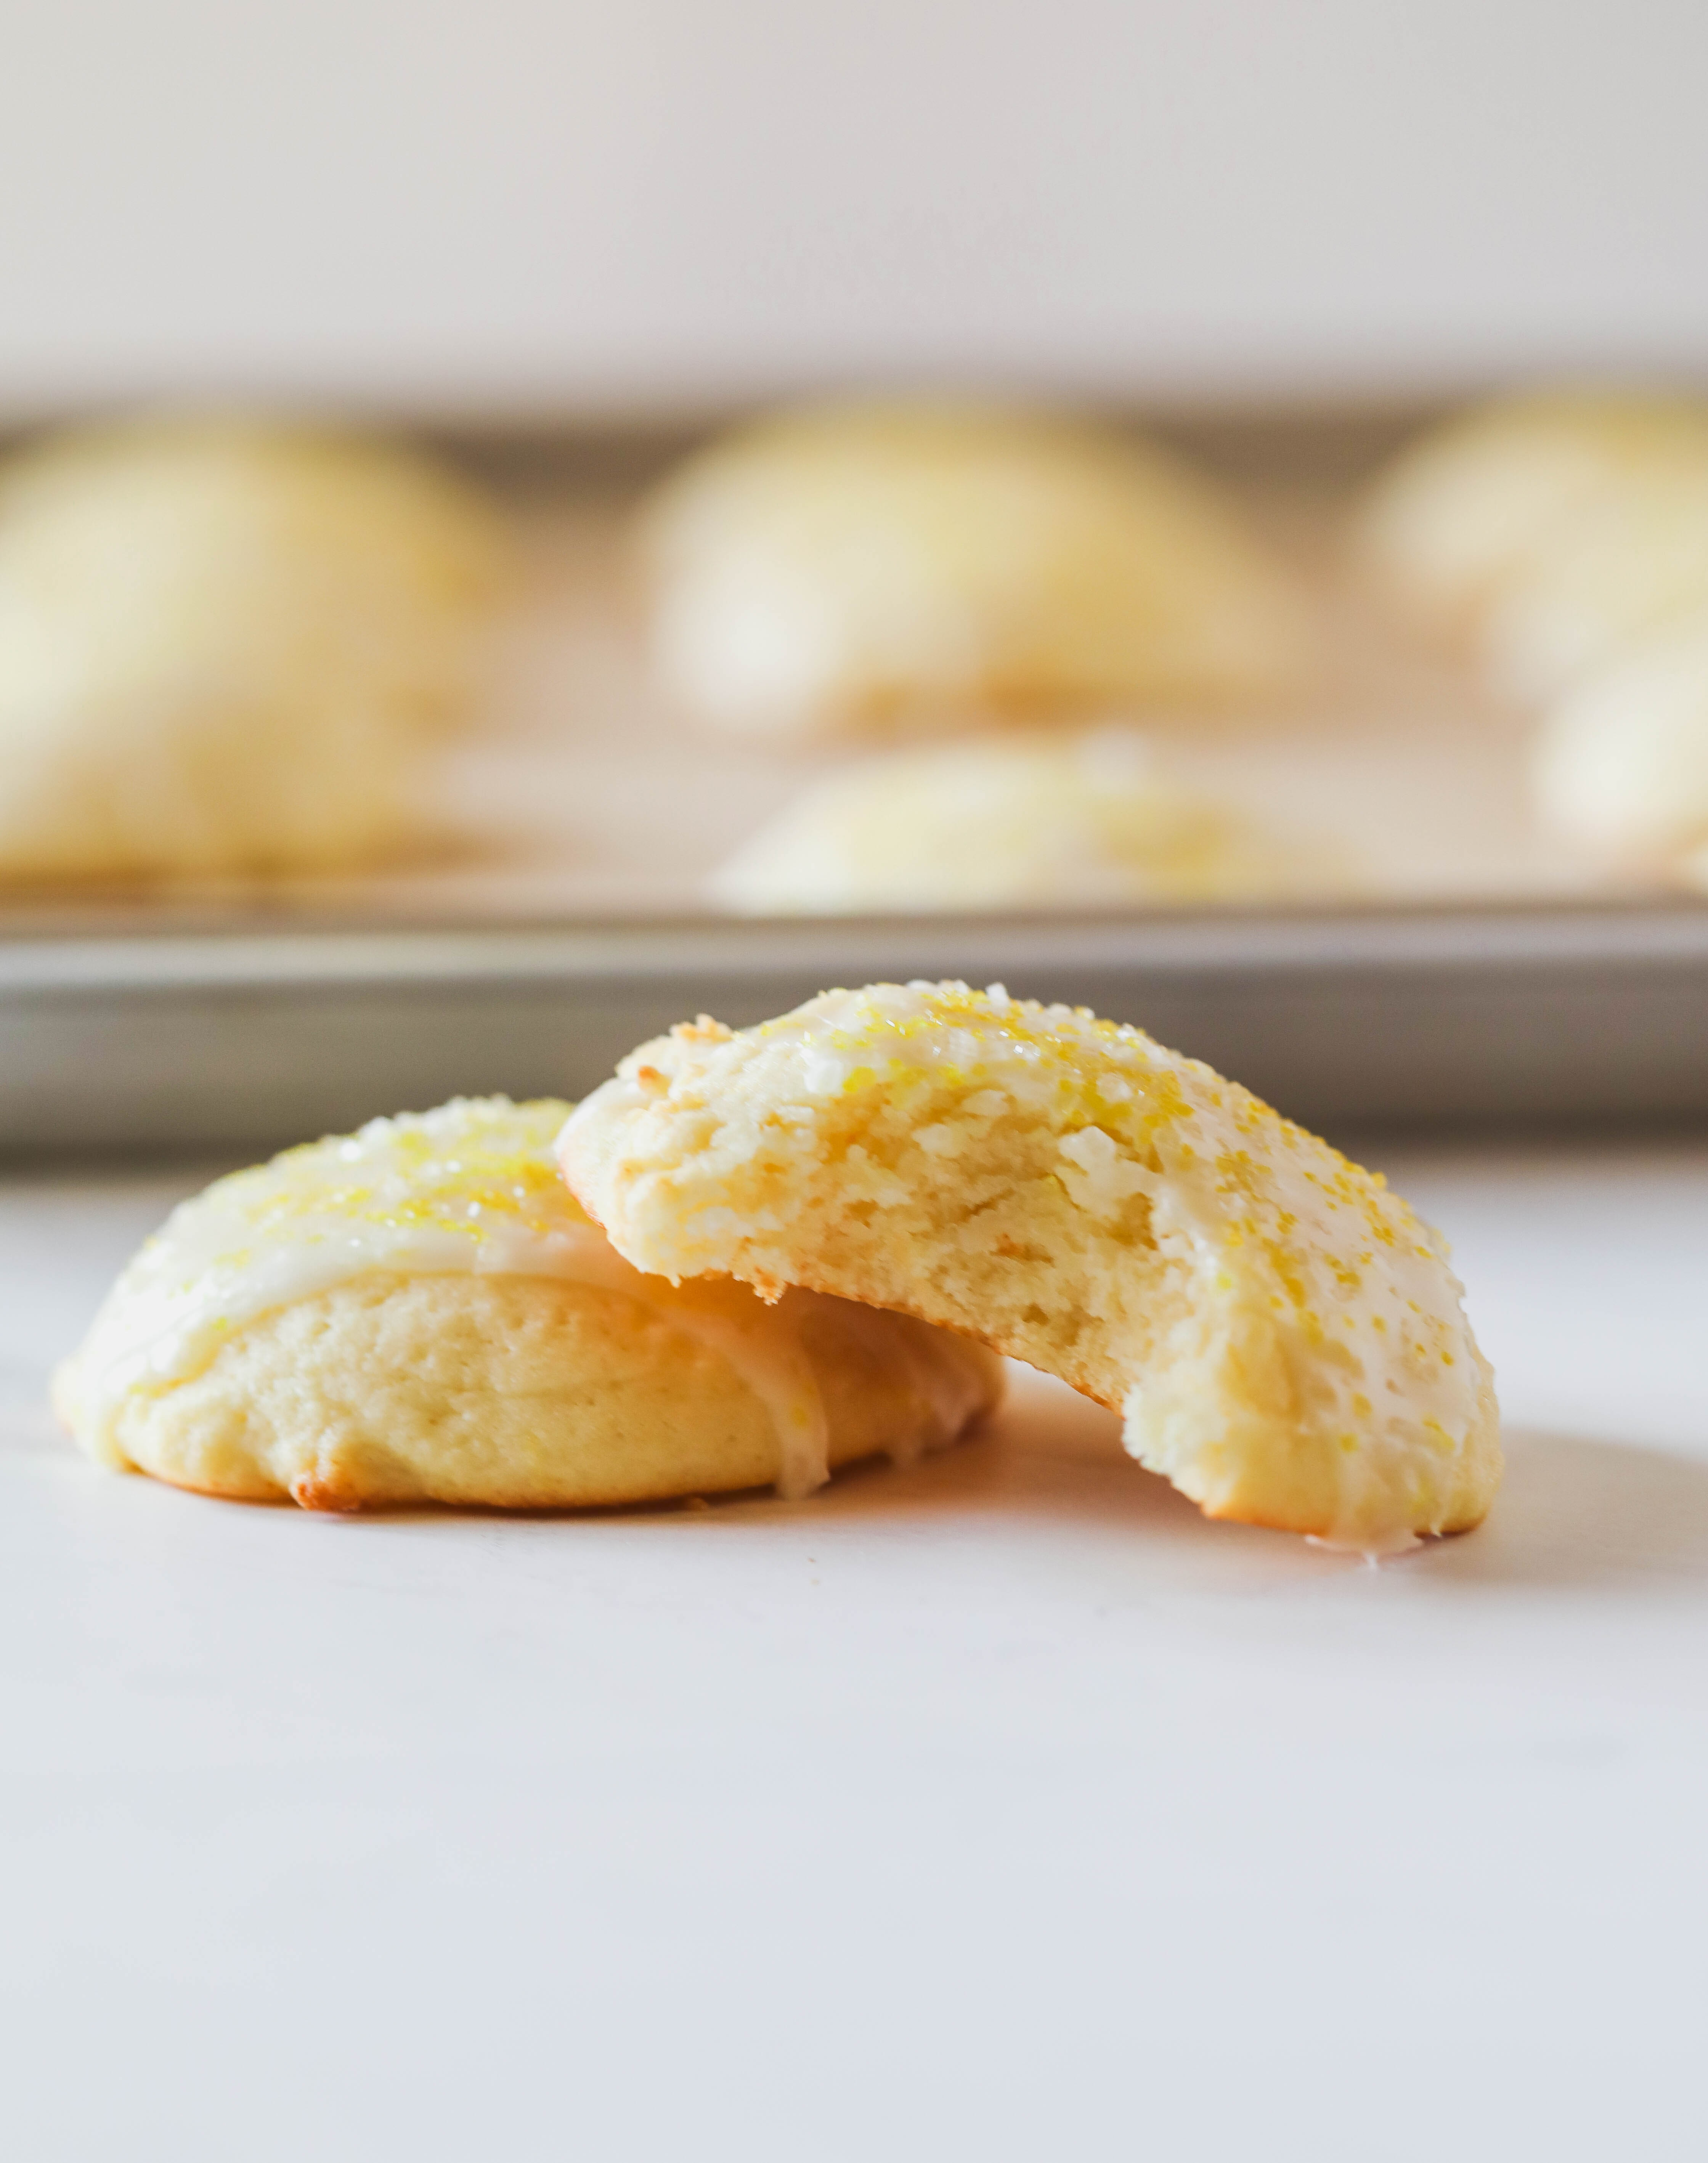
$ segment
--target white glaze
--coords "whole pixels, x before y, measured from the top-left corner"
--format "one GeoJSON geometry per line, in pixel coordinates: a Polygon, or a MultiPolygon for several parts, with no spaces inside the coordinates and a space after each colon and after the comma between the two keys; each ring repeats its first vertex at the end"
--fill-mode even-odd
{"type": "Polygon", "coordinates": [[[743,1290],[672,1286],[624,1262],[575,1202],[553,1167],[549,1147],[568,1108],[554,1102],[519,1105],[497,1098],[456,1101],[424,1114],[374,1120],[354,1135],[312,1144],[223,1180],[180,1207],[136,1255],[108,1296],[73,1364],[69,1383],[102,1443],[127,1394],[165,1388],[202,1371],[229,1336],[259,1316],[376,1270],[424,1275],[470,1273],[547,1276],[615,1292],[640,1302],[723,1358],[770,1412],[779,1441],[778,1490],[789,1497],[808,1494],[828,1477],[826,1416],[813,1368],[801,1347],[793,1318],[803,1294],[769,1308],[743,1290]]]}

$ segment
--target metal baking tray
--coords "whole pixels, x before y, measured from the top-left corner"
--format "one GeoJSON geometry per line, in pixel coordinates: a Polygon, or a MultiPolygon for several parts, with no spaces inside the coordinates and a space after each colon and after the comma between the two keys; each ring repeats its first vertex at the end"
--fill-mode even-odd
{"type": "Polygon", "coordinates": [[[828,986],[925,977],[1004,982],[1014,994],[1086,1004],[1207,1060],[1312,1126],[1684,1119],[1708,1115],[1708,903],[1480,907],[1154,916],[726,922],[710,919],[255,930],[41,932],[0,945],[0,1146],[13,1160],[46,1152],[260,1149],[460,1093],[582,1094],[637,1042],[703,1010],[738,1026],[773,1015],[828,986]]]}
{"type": "MultiPolygon", "coordinates": [[[[565,809],[539,857],[288,891],[0,905],[0,1152],[252,1151],[463,1092],[581,1093],[639,1040],[701,1009],[745,1024],[836,984],[944,975],[1092,1007],[1208,1061],[1312,1125],[1684,1118],[1708,1114],[1708,904],[1658,893],[1599,892],[1538,853],[1519,817],[1518,717],[1500,712],[1438,657],[1388,648],[1348,610],[1339,707],[1306,733],[1204,750],[1231,786],[1248,765],[1266,800],[1293,785],[1307,802],[1362,761],[1363,819],[1394,806],[1425,829],[1413,899],[1354,907],[1079,915],[741,921],[696,906],[703,831],[758,817],[799,782],[788,761],[699,741],[650,709],[624,617],[619,541],[633,493],[723,416],[636,423],[420,428],[424,437],[506,492],[542,535],[553,647],[535,700],[474,780],[517,803],[565,809]],[[675,782],[678,823],[659,822],[655,778],[675,782]]],[[[1287,543],[1326,567],[1334,505],[1434,406],[1423,404],[1134,414],[1242,486],[1287,543]]],[[[1410,841],[1397,825],[1376,846],[1398,855],[1410,841]]]]}

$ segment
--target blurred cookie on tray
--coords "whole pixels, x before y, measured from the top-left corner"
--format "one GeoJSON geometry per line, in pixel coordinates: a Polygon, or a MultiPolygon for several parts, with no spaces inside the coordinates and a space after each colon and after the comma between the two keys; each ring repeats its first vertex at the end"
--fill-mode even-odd
{"type": "Polygon", "coordinates": [[[1528,701],[1547,700],[1665,630],[1671,622],[1708,609],[1708,460],[1682,463],[1562,517],[1549,540],[1491,610],[1482,636],[1483,657],[1492,681],[1509,695],[1528,701]]]}
{"type": "Polygon", "coordinates": [[[508,524],[481,493],[421,456],[360,437],[249,417],[183,415],[90,427],[50,439],[0,467],[0,881],[169,878],[330,869],[372,862],[409,844],[420,830],[415,791],[425,741],[464,719],[477,694],[485,639],[514,569],[508,524]]]}
{"type": "Polygon", "coordinates": [[[1708,869],[1708,607],[1635,645],[1574,685],[1548,711],[1535,739],[1532,777],[1539,813],[1552,830],[1609,861],[1663,870],[1681,865],[1687,877],[1708,869]]]}
{"type": "Polygon", "coordinates": [[[1708,401],[1656,393],[1553,389],[1497,401],[1428,433],[1396,462],[1367,499],[1356,531],[1364,559],[1415,612],[1458,638],[1491,689],[1535,716],[1527,753],[1530,798],[1539,830],[1569,846],[1603,875],[1676,876],[1690,848],[1708,840],[1708,401]]]}
{"type": "Polygon", "coordinates": [[[655,669],[675,704],[710,728],[780,744],[845,736],[904,736],[984,720],[1079,721],[1113,704],[1205,712],[1289,695],[1312,679],[1317,626],[1304,596],[1227,491],[1156,444],[1045,413],[947,401],[834,403],[786,412],[736,430],[688,462],[656,495],[642,520],[655,669]]]}
{"type": "Polygon", "coordinates": [[[1563,521],[1569,521],[1688,470],[1708,476],[1708,404],[1687,396],[1631,390],[1564,386],[1526,391],[1481,404],[1428,432],[1395,460],[1371,490],[1356,524],[1356,549],[1369,573],[1412,612],[1441,630],[1471,639],[1491,608],[1527,576],[1555,544],[1563,521]]]}
{"type": "Polygon", "coordinates": [[[1343,892],[1354,882],[1349,857],[1335,848],[1289,839],[1171,774],[1141,735],[1115,726],[1076,733],[1002,735],[896,752],[854,762],[811,785],[724,863],[711,882],[712,897],[738,913],[816,914],[1071,907],[1090,908],[1260,900],[1343,892]]]}

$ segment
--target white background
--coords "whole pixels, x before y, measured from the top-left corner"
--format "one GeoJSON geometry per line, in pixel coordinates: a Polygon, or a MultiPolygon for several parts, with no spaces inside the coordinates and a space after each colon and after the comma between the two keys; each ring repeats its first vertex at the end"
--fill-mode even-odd
{"type": "Polygon", "coordinates": [[[1708,8],[1682,0],[865,0],[835,7],[804,0],[3,0],[0,76],[0,415],[157,385],[293,390],[438,406],[636,406],[857,375],[948,374],[1155,393],[1401,387],[1559,363],[1708,364],[1708,8]]]}
{"type": "Polygon", "coordinates": [[[1708,1150],[1639,1142],[1383,1154],[1396,1185],[1449,1232],[1501,1385],[1510,1473],[1486,1527],[1377,1572],[1281,1535],[1214,1524],[1121,1455],[1112,1419],[1079,1400],[1023,1390],[993,1433],[907,1472],[868,1467],[795,1508],[752,1497],[710,1508],[531,1519],[421,1512],[339,1522],[205,1500],[87,1464],[53,1431],[44,1406],[46,1364],[75,1341],[114,1270],[191,1177],[13,1178],[0,1184],[0,2084],[8,2163],[1700,2163],[1708,2139],[1700,2061],[1708,2006],[1708,1380],[1700,1352],[1708,1150]]]}

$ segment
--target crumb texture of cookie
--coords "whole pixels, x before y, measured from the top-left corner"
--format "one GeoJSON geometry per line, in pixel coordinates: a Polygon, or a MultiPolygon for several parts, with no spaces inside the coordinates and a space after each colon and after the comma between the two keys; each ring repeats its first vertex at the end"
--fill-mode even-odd
{"type": "Polygon", "coordinates": [[[512,579],[512,543],[506,522],[478,492],[420,458],[385,446],[275,422],[185,416],[93,427],[48,441],[0,467],[0,880],[34,881],[242,876],[358,865],[408,845],[421,818],[411,795],[423,739],[462,720],[475,699],[495,614],[512,579]]]}
{"type": "Polygon", "coordinates": [[[683,707],[712,726],[760,737],[797,739],[843,733],[914,734],[984,715],[1050,720],[1123,699],[1210,706],[1269,697],[1308,682],[1315,659],[1315,631],[1301,596],[1218,485],[1155,445],[1036,413],[951,404],[867,403],[801,409],[743,429],[690,460],[653,500],[642,532],[653,594],[653,645],[660,678],[683,707]]]}
{"type": "Polygon", "coordinates": [[[682,1281],[714,1271],[772,1293],[806,1286],[967,1332],[1124,1412],[1129,1450],[1214,1515],[1289,1529],[1373,1554],[1476,1524],[1487,1511],[1501,1468],[1491,1373],[1472,1338],[1443,1241],[1381,1182],[1206,1066],[1162,1049],[1138,1029],[949,982],[827,992],[782,1019],[736,1034],[705,1018],[641,1049],[568,1122],[558,1148],[570,1184],[620,1251],[642,1268],[682,1281]]]}
{"type": "Polygon", "coordinates": [[[1396,596],[1444,627],[1468,633],[1505,592],[1550,552],[1561,520],[1590,513],[1676,475],[1684,467],[1708,476],[1708,408],[1695,399],[1635,390],[1564,386],[1495,400],[1428,432],[1400,455],[1372,489],[1359,526],[1359,544],[1365,560],[1396,596]]]}
{"type": "Polygon", "coordinates": [[[1000,1364],[981,1347],[914,1322],[802,1291],[773,1308],[736,1282],[673,1287],[625,1264],[568,1193],[551,1155],[568,1104],[467,1099],[306,1146],[217,1182],[177,1210],[122,1275],[77,1353],[55,1376],[55,1402],[78,1443],[99,1461],[219,1495],[339,1511],[424,1502],[528,1509],[616,1504],[776,1485],[790,1495],[810,1492],[835,1465],[885,1450],[903,1459],[949,1443],[998,1399],[1000,1364]]]}
{"type": "Polygon", "coordinates": [[[1142,736],[1113,725],[1082,734],[1009,736],[903,751],[860,762],[817,783],[744,846],[712,879],[712,897],[742,914],[812,914],[1238,901],[1344,890],[1353,882],[1345,857],[1322,845],[1312,848],[1268,831],[1231,805],[1172,779],[1142,736]]]}

